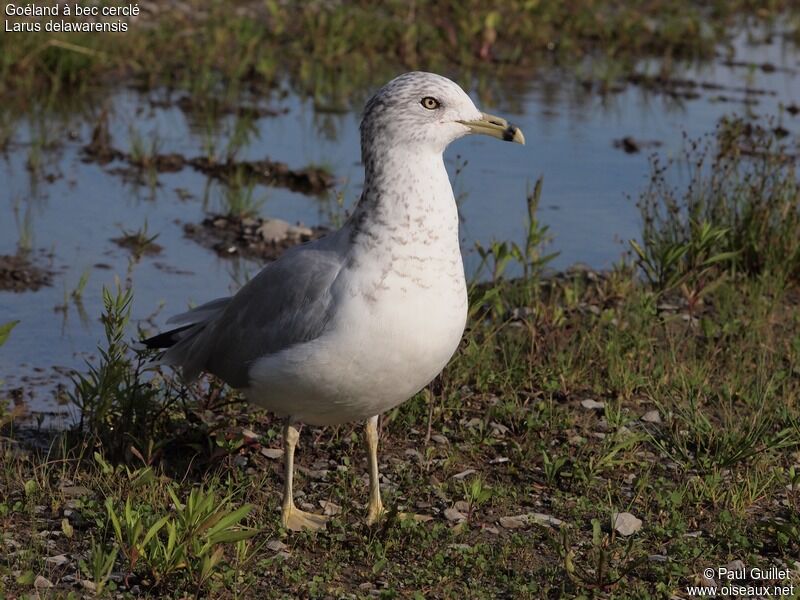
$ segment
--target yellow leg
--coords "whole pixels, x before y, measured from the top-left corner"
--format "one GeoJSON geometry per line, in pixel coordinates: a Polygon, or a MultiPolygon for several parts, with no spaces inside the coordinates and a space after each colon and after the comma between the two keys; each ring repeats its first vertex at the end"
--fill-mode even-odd
{"type": "Polygon", "coordinates": [[[299,432],[288,420],[284,429],[285,482],[282,509],[282,522],[284,527],[293,531],[300,531],[306,528],[313,531],[324,529],[326,525],[327,517],[302,511],[295,506],[293,499],[293,471],[294,453],[299,437],[299,432]]]}
{"type": "Polygon", "coordinates": [[[378,444],[378,435],[377,426],[378,416],[373,416],[366,422],[365,431],[365,436],[368,456],[369,476],[370,483],[369,496],[368,512],[366,521],[369,526],[376,523],[381,517],[384,512],[380,494],[378,464],[377,452],[378,444]]]}
{"type": "MultiPolygon", "coordinates": [[[[379,483],[378,460],[377,456],[378,440],[378,433],[377,428],[378,416],[373,416],[366,422],[365,431],[365,436],[368,456],[369,476],[370,482],[368,512],[366,522],[370,526],[378,522],[387,512],[384,508],[381,499],[379,483]]],[[[397,514],[398,519],[404,520],[407,519],[419,522],[426,522],[432,520],[432,516],[409,513],[404,513],[402,512],[397,514]]]]}

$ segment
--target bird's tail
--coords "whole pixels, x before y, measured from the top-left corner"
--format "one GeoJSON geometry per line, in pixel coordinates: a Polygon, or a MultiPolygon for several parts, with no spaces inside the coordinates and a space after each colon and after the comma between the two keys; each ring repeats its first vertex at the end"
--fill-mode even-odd
{"type": "MultiPolygon", "coordinates": [[[[189,311],[170,318],[166,323],[180,326],[141,341],[147,348],[167,349],[160,357],[150,364],[154,367],[168,365],[180,368],[184,379],[190,381],[196,378],[205,365],[207,357],[195,351],[195,343],[199,337],[207,328],[224,310],[230,300],[230,296],[213,300],[189,311]]],[[[200,347],[208,347],[201,344],[200,347]]]]}

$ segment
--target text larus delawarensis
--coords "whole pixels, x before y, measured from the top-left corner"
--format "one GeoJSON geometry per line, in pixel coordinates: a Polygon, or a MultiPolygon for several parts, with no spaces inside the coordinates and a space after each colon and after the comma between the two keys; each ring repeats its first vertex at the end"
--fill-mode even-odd
{"type": "Polygon", "coordinates": [[[452,141],[473,132],[524,144],[521,131],[500,118],[480,112],[460,86],[440,75],[411,71],[390,81],[367,102],[361,125],[361,143],[366,182],[359,203],[343,227],[325,237],[291,249],[263,269],[233,297],[217,299],[167,321],[180,327],[146,340],[150,347],[168,348],[161,362],[179,367],[187,381],[206,370],[244,392],[249,400],[286,418],[284,433],[286,477],[282,508],[282,524],[292,530],[324,528],[326,517],[301,511],[294,505],[292,491],[294,449],[299,438],[297,424],[330,425],[365,419],[370,482],[367,522],[373,524],[382,515],[377,456],[377,416],[412,397],[440,372],[456,350],[466,324],[467,294],[459,243],[457,206],[443,161],[443,151],[452,141]]]}

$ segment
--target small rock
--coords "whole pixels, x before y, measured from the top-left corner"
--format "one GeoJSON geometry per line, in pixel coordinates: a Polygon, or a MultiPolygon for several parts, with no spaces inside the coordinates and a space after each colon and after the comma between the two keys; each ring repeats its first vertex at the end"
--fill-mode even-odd
{"type": "Polygon", "coordinates": [[[541,513],[529,513],[520,515],[501,517],[499,520],[500,525],[507,529],[517,529],[527,527],[534,524],[539,524],[548,527],[561,525],[563,521],[555,517],[541,513]]]}
{"type": "Polygon", "coordinates": [[[312,229],[308,227],[300,225],[295,226],[290,226],[288,230],[288,235],[295,238],[308,238],[312,237],[314,233],[312,229]]]}
{"type": "Polygon", "coordinates": [[[450,521],[459,522],[465,521],[468,517],[455,508],[452,507],[445,509],[444,514],[445,518],[450,521]]]}
{"type": "Polygon", "coordinates": [[[593,399],[586,399],[581,402],[581,406],[586,409],[593,410],[602,411],[604,408],[604,402],[599,402],[593,399]]]}
{"type": "Polygon", "coordinates": [[[262,447],[260,451],[262,455],[268,458],[273,459],[278,459],[282,458],[284,453],[283,449],[275,448],[270,448],[262,447]]]}
{"type": "Polygon", "coordinates": [[[710,587],[714,587],[717,585],[716,581],[712,578],[707,578],[704,574],[699,577],[701,585],[710,587]]]}
{"type": "Polygon", "coordinates": [[[656,562],[663,563],[668,561],[668,557],[664,555],[657,554],[653,554],[648,556],[648,560],[652,562],[656,562]]]}
{"type": "Polygon", "coordinates": [[[462,480],[466,478],[468,476],[476,473],[477,471],[474,469],[469,468],[463,471],[452,476],[452,478],[458,480],[462,480]]]}
{"type": "Polygon", "coordinates": [[[495,535],[499,535],[499,530],[495,527],[490,526],[486,526],[482,529],[486,532],[495,535]]]}
{"type": "Polygon", "coordinates": [[[276,539],[274,539],[269,541],[266,545],[267,549],[274,552],[288,551],[288,546],[284,543],[276,539]]]}
{"type": "Polygon", "coordinates": [[[241,431],[243,437],[248,441],[258,441],[259,437],[256,433],[249,429],[246,428],[241,431]]]}
{"type": "Polygon", "coordinates": [[[612,522],[616,531],[622,535],[627,537],[640,530],[642,526],[642,521],[630,513],[626,512],[614,513],[612,516],[612,522]]]}
{"type": "Polygon", "coordinates": [[[291,225],[287,222],[279,219],[267,219],[257,228],[257,233],[265,242],[276,243],[283,241],[288,237],[291,225]]]}
{"type": "Polygon", "coordinates": [[[738,572],[742,572],[746,570],[746,566],[742,560],[737,559],[727,563],[726,567],[729,571],[738,572]]]}
{"type": "Polygon", "coordinates": [[[704,534],[703,533],[700,529],[696,531],[688,532],[684,534],[683,533],[683,537],[695,538],[700,537],[704,534]]]}
{"type": "Polygon", "coordinates": [[[497,457],[495,458],[490,460],[488,464],[500,464],[504,463],[509,462],[510,459],[507,457],[497,457]]]}
{"type": "Polygon", "coordinates": [[[323,514],[327,516],[332,516],[340,514],[342,510],[341,507],[332,502],[321,500],[318,502],[323,509],[323,514]]]}
{"type": "Polygon", "coordinates": [[[459,511],[463,513],[463,512],[467,512],[468,513],[470,509],[470,505],[468,502],[461,500],[454,502],[454,508],[459,511]]]}
{"type": "Polygon", "coordinates": [[[482,426],[483,420],[477,417],[474,417],[465,423],[465,427],[473,428],[482,426]]]}
{"type": "Polygon", "coordinates": [[[52,588],[53,584],[47,579],[40,575],[35,578],[34,583],[34,588],[39,589],[43,589],[52,588]]]}
{"type": "Polygon", "coordinates": [[[418,462],[422,463],[423,461],[424,463],[424,458],[420,451],[416,449],[406,449],[405,451],[405,455],[408,456],[416,458],[418,462]]]}
{"type": "Polygon", "coordinates": [[[433,434],[432,436],[431,434],[431,439],[435,442],[439,444],[447,444],[448,442],[447,438],[444,436],[440,434],[433,434]]]}
{"type": "Polygon", "coordinates": [[[70,498],[77,498],[89,496],[93,493],[89,489],[83,486],[68,486],[70,485],[60,487],[59,490],[65,497],[70,498]]]}
{"type": "Polygon", "coordinates": [[[504,436],[510,431],[508,427],[502,424],[495,422],[490,422],[490,428],[492,429],[493,433],[499,436],[504,436]]]}
{"type": "Polygon", "coordinates": [[[57,555],[45,558],[45,562],[50,565],[56,566],[60,566],[65,564],[69,562],[69,559],[63,554],[59,554],[61,555],[57,555]]]}
{"type": "Polygon", "coordinates": [[[642,415],[641,420],[644,422],[656,424],[661,423],[662,421],[660,414],[658,410],[651,410],[642,415]]]}

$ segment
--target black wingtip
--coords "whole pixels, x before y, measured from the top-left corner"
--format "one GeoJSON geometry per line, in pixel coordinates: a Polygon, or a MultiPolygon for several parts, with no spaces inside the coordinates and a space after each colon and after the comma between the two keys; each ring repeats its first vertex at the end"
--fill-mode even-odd
{"type": "Polygon", "coordinates": [[[140,341],[147,347],[151,349],[168,348],[172,346],[180,340],[180,333],[194,326],[194,324],[191,324],[168,331],[140,341]]]}

